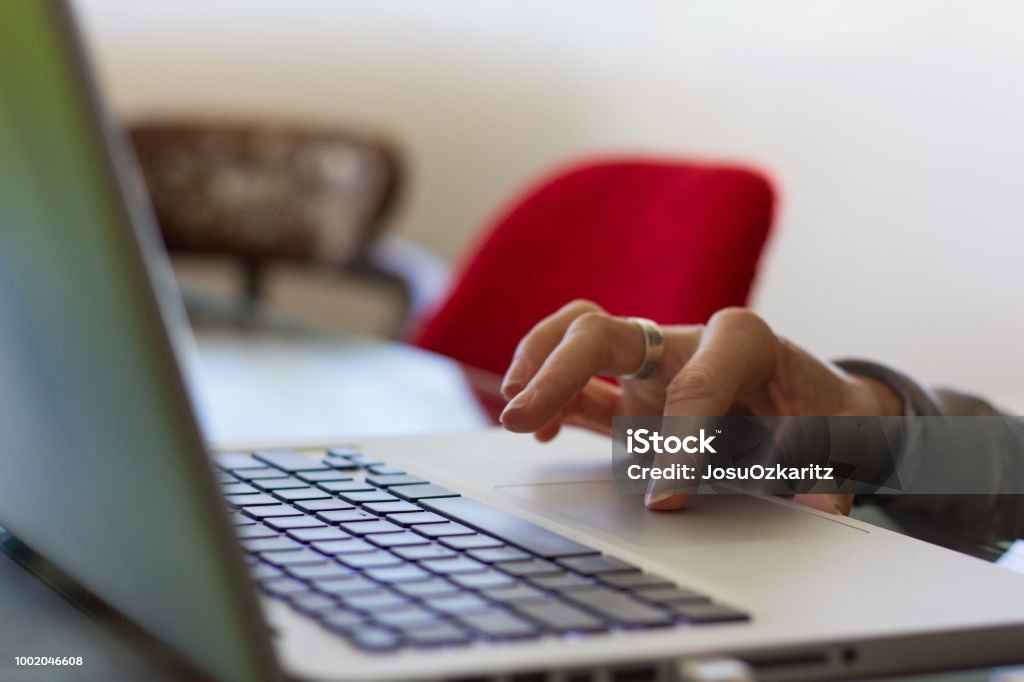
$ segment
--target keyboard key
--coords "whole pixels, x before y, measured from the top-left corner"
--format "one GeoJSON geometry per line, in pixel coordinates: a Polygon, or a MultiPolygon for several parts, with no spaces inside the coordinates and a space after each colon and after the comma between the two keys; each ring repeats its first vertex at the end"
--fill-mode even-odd
{"type": "Polygon", "coordinates": [[[391,502],[377,502],[365,503],[361,506],[367,510],[379,515],[387,515],[396,513],[419,512],[423,511],[419,507],[409,502],[403,501],[393,501],[391,502]]]}
{"type": "Polygon", "coordinates": [[[296,516],[300,516],[302,512],[290,506],[278,504],[271,506],[265,506],[247,507],[243,508],[243,513],[255,519],[265,519],[275,517],[296,516]]]}
{"type": "Polygon", "coordinates": [[[440,498],[458,498],[458,493],[438,485],[432,484],[414,484],[397,486],[393,485],[389,489],[396,495],[411,501],[416,501],[440,498]]]}
{"type": "Polygon", "coordinates": [[[468,498],[456,497],[439,499],[425,499],[421,503],[424,507],[472,527],[500,538],[506,542],[543,558],[553,558],[593,554],[597,551],[524,519],[468,498]]]}
{"type": "Polygon", "coordinates": [[[380,582],[391,584],[392,583],[414,582],[428,579],[432,577],[430,573],[413,564],[406,564],[393,567],[377,568],[369,568],[365,569],[365,574],[369,577],[380,582]]]}
{"type": "Polygon", "coordinates": [[[280,451],[258,451],[253,453],[254,458],[274,467],[290,473],[302,471],[326,470],[328,467],[319,461],[294,451],[282,450],[280,451]]]}
{"type": "Polygon", "coordinates": [[[355,553],[336,555],[335,559],[354,569],[358,569],[379,568],[403,565],[403,561],[394,555],[382,550],[371,552],[355,553]]]}
{"type": "Polygon", "coordinates": [[[575,589],[582,589],[592,587],[596,584],[591,580],[580,575],[565,572],[557,575],[541,575],[528,578],[529,583],[542,589],[557,592],[562,592],[575,589]]]}
{"type": "Polygon", "coordinates": [[[707,603],[711,601],[708,597],[692,590],[675,587],[669,588],[648,588],[634,589],[633,592],[636,596],[656,604],[669,603],[707,603]]]}
{"type": "Polygon", "coordinates": [[[389,533],[403,531],[402,527],[383,519],[378,520],[368,521],[347,522],[341,523],[340,527],[345,531],[352,534],[361,536],[380,533],[389,533]]]}
{"type": "Polygon", "coordinates": [[[229,505],[245,508],[257,506],[266,506],[279,504],[279,500],[264,494],[243,494],[239,495],[227,495],[225,499],[229,505]]]}
{"type": "Polygon", "coordinates": [[[462,574],[455,574],[449,575],[449,580],[465,588],[475,590],[483,590],[504,587],[508,587],[516,584],[516,580],[499,571],[491,569],[486,571],[462,574]]]}
{"type": "Polygon", "coordinates": [[[427,480],[411,475],[368,475],[366,480],[376,486],[381,487],[405,486],[409,485],[428,484],[427,480]]]}
{"type": "Polygon", "coordinates": [[[296,501],[294,505],[297,508],[305,512],[315,514],[321,511],[325,511],[346,510],[355,509],[354,505],[335,498],[320,499],[296,501]]]}
{"type": "Polygon", "coordinates": [[[505,610],[495,609],[490,611],[460,615],[456,618],[466,626],[491,638],[512,639],[525,638],[539,635],[540,631],[534,624],[505,610]]]}
{"type": "Polygon", "coordinates": [[[542,624],[547,628],[556,632],[567,632],[578,631],[585,632],[606,630],[607,628],[600,619],[574,606],[565,603],[559,600],[519,602],[515,603],[513,608],[530,618],[542,624]]]}
{"type": "Polygon", "coordinates": [[[337,541],[313,542],[311,546],[316,551],[326,555],[333,556],[356,554],[376,551],[377,548],[362,540],[352,539],[337,541]]]}
{"type": "Polygon", "coordinates": [[[323,527],[327,525],[313,517],[305,516],[293,516],[288,517],[273,517],[264,519],[264,523],[269,526],[278,530],[283,530],[306,528],[323,527]]]}
{"type": "Polygon", "coordinates": [[[421,566],[432,572],[445,575],[449,574],[468,573],[487,570],[490,567],[467,557],[453,557],[455,558],[425,560],[420,562],[421,566]]]}
{"type": "Polygon", "coordinates": [[[471,637],[465,630],[449,623],[437,623],[428,627],[422,627],[403,631],[404,639],[415,646],[427,647],[460,644],[470,641],[471,637]]]}
{"type": "Polygon", "coordinates": [[[319,592],[333,596],[350,595],[365,593],[377,593],[380,589],[380,585],[367,578],[360,575],[354,575],[347,578],[342,578],[322,580],[314,580],[310,581],[314,588],[319,592]]]}
{"type": "Polygon", "coordinates": [[[229,470],[240,470],[263,467],[262,463],[254,459],[246,453],[238,452],[219,452],[212,455],[213,462],[218,468],[229,470]]]}
{"type": "Polygon", "coordinates": [[[483,535],[475,534],[470,536],[461,536],[445,537],[440,539],[441,543],[454,549],[463,550],[489,548],[499,548],[504,546],[502,542],[491,537],[483,535]]]}
{"type": "Polygon", "coordinates": [[[423,598],[426,604],[434,609],[450,615],[489,611],[494,608],[491,604],[479,596],[469,593],[439,596],[427,596],[423,598]]]}
{"type": "Polygon", "coordinates": [[[269,492],[279,490],[304,488],[309,486],[309,484],[297,478],[290,476],[283,476],[279,475],[278,477],[261,479],[251,482],[254,486],[269,492]]]}
{"type": "Polygon", "coordinates": [[[523,584],[517,584],[512,586],[493,589],[486,589],[481,591],[482,595],[494,601],[502,603],[517,603],[535,601],[547,601],[551,600],[551,596],[535,587],[523,584]]]}
{"type": "Polygon", "coordinates": [[[437,625],[439,615],[420,606],[412,606],[404,611],[387,611],[373,615],[375,621],[386,626],[401,630],[437,625]]]}
{"type": "Polygon", "coordinates": [[[227,471],[218,470],[214,470],[214,477],[217,482],[223,484],[230,484],[237,483],[241,480],[233,474],[227,471]]]}
{"type": "Polygon", "coordinates": [[[354,631],[358,629],[364,629],[367,624],[366,616],[348,609],[341,609],[339,610],[319,613],[318,616],[325,626],[332,630],[346,634],[354,631]]]}
{"type": "Polygon", "coordinates": [[[646,603],[621,592],[601,587],[596,587],[585,590],[576,590],[563,593],[564,598],[594,612],[611,621],[628,626],[657,626],[670,624],[673,620],[669,614],[646,603]]]}
{"type": "Polygon", "coordinates": [[[337,470],[344,473],[350,473],[362,469],[361,465],[351,460],[328,456],[322,461],[333,469],[337,470]]]}
{"type": "Polygon", "coordinates": [[[304,543],[316,542],[332,540],[348,540],[351,536],[336,528],[330,527],[316,527],[290,530],[286,533],[294,539],[304,543]]]}
{"type": "Polygon", "coordinates": [[[282,471],[271,467],[261,466],[260,468],[235,470],[231,473],[239,479],[254,483],[259,480],[270,478],[278,478],[282,476],[282,471]]]}
{"type": "Polygon", "coordinates": [[[378,652],[395,650],[401,645],[401,638],[397,633],[383,628],[370,626],[352,630],[350,636],[353,643],[357,646],[365,650],[378,652]]]}
{"type": "Polygon", "coordinates": [[[273,494],[279,499],[287,502],[294,501],[300,501],[322,499],[330,499],[329,494],[319,489],[313,488],[298,488],[294,489],[275,490],[273,494]]]}
{"type": "Polygon", "coordinates": [[[540,559],[531,559],[526,561],[506,562],[497,564],[497,568],[504,572],[517,577],[536,576],[552,574],[560,574],[564,572],[559,566],[551,562],[540,559]]]}
{"type": "Polygon", "coordinates": [[[558,563],[567,568],[581,574],[590,576],[618,572],[638,572],[639,568],[620,560],[602,555],[565,558],[558,559],[558,563]]]}
{"type": "Polygon", "coordinates": [[[634,572],[629,572],[625,573],[612,573],[602,574],[597,576],[599,581],[611,587],[622,589],[632,590],[640,588],[669,588],[674,587],[672,582],[651,574],[634,572]]]}
{"type": "MultiPolygon", "coordinates": [[[[431,559],[446,558],[456,556],[455,551],[437,544],[432,544],[428,545],[400,546],[391,550],[396,554],[407,560],[416,561],[427,559],[431,559]]],[[[376,536],[378,538],[386,538],[391,536],[391,534],[376,536]]]]}
{"type": "Polygon", "coordinates": [[[353,457],[361,457],[362,453],[357,449],[347,446],[336,446],[327,449],[327,457],[349,460],[353,457]]]}
{"type": "Polygon", "coordinates": [[[252,522],[252,525],[240,526],[236,527],[236,534],[239,539],[249,539],[270,538],[279,536],[278,532],[262,524],[252,522]]]}
{"type": "Polygon", "coordinates": [[[412,604],[407,597],[382,589],[375,592],[370,592],[359,594],[352,594],[340,595],[340,599],[346,606],[371,613],[388,610],[402,610],[410,608],[412,604]]]}
{"type": "Polygon", "coordinates": [[[530,555],[518,549],[511,547],[505,546],[504,547],[477,549],[471,549],[465,553],[475,559],[487,563],[493,563],[507,561],[517,561],[531,559],[530,555]]]}
{"type": "Polygon", "coordinates": [[[286,572],[295,578],[306,581],[318,581],[344,579],[354,576],[355,574],[352,570],[336,563],[320,563],[322,564],[302,565],[298,565],[286,567],[286,572]]]}
{"type": "Polygon", "coordinates": [[[222,494],[227,495],[238,495],[257,494],[260,492],[257,489],[245,483],[235,482],[223,484],[221,485],[222,494]]]}
{"type": "Polygon", "coordinates": [[[399,501],[396,497],[382,490],[372,490],[370,491],[348,492],[339,492],[338,497],[349,502],[357,504],[376,502],[386,502],[399,501]]]}
{"type": "Polygon", "coordinates": [[[373,486],[359,481],[327,481],[316,484],[323,490],[333,493],[367,491],[372,491],[376,489],[373,486]]]}
{"type": "Polygon", "coordinates": [[[270,552],[261,555],[261,560],[270,563],[279,567],[292,566],[303,564],[321,564],[327,562],[324,556],[308,549],[299,549],[301,550],[270,552]]]}
{"type": "Polygon", "coordinates": [[[424,536],[433,538],[464,535],[475,535],[475,531],[463,525],[455,523],[446,523],[444,524],[427,524],[415,527],[414,531],[424,536]]]}
{"type": "Polygon", "coordinates": [[[363,453],[348,454],[348,459],[360,465],[365,468],[384,464],[384,462],[363,453]]]}
{"type": "Polygon", "coordinates": [[[669,606],[677,615],[683,617],[687,622],[695,624],[705,624],[731,622],[741,622],[750,620],[750,615],[720,604],[708,603],[674,603],[669,606]]]}
{"type": "Polygon", "coordinates": [[[241,543],[244,549],[249,552],[259,552],[290,551],[304,549],[302,544],[284,536],[274,536],[276,537],[243,540],[241,543]]]}
{"type": "Polygon", "coordinates": [[[327,523],[335,524],[354,521],[369,521],[376,520],[378,517],[365,511],[352,508],[354,509],[329,511],[320,512],[316,514],[317,518],[327,523]]]}
{"type": "Polygon", "coordinates": [[[295,595],[290,599],[290,603],[299,610],[304,613],[314,616],[319,613],[336,608],[337,604],[335,600],[327,596],[315,593],[295,595]]]}
{"type": "Polygon", "coordinates": [[[426,580],[404,583],[394,584],[393,589],[407,596],[415,598],[422,598],[453,595],[459,592],[459,588],[453,584],[439,577],[434,577],[426,580]]]}
{"type": "Polygon", "coordinates": [[[384,464],[379,464],[377,465],[369,466],[368,469],[370,473],[380,475],[403,475],[407,472],[396,467],[384,464]]]}
{"type": "Polygon", "coordinates": [[[253,580],[260,581],[277,577],[281,577],[284,575],[280,568],[264,563],[260,563],[250,568],[250,574],[253,580]]]}
{"type": "Polygon", "coordinates": [[[307,471],[295,473],[295,477],[308,483],[317,483],[327,481],[350,481],[354,479],[346,473],[334,469],[319,471],[307,471]]]}
{"type": "Polygon", "coordinates": [[[283,577],[264,581],[259,584],[263,590],[276,596],[285,598],[301,594],[305,594],[310,592],[309,587],[303,583],[292,578],[283,577]]]}
{"type": "Polygon", "coordinates": [[[388,520],[404,526],[410,526],[426,524],[443,523],[447,523],[447,519],[433,512],[417,511],[419,512],[393,514],[388,516],[388,520]]]}
{"type": "Polygon", "coordinates": [[[390,548],[417,545],[425,545],[431,542],[430,540],[414,533],[406,531],[397,533],[385,533],[366,536],[368,541],[378,546],[390,548]]]}
{"type": "Polygon", "coordinates": [[[243,526],[252,525],[256,523],[253,519],[242,514],[240,509],[236,509],[228,511],[228,519],[231,524],[235,526],[243,526]]]}

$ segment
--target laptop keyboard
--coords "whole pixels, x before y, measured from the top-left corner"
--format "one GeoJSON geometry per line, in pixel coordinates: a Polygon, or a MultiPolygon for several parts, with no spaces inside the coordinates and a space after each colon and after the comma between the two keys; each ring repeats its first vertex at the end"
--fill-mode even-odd
{"type": "Polygon", "coordinates": [[[292,451],[214,454],[218,477],[253,577],[260,588],[368,651],[390,651],[405,647],[461,646],[480,640],[520,640],[552,635],[596,633],[610,630],[700,626],[749,620],[749,615],[533,523],[407,473],[348,448],[334,448],[320,460],[292,451]]]}

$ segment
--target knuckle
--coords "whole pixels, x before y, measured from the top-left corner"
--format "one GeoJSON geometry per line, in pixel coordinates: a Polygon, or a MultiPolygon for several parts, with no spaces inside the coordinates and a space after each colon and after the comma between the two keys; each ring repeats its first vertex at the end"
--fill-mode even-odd
{"type": "Polygon", "coordinates": [[[715,394],[715,384],[714,379],[709,372],[699,367],[683,368],[671,381],[666,388],[666,400],[672,403],[689,400],[714,398],[715,394]]]}
{"type": "Polygon", "coordinates": [[[592,312],[604,312],[603,308],[596,303],[588,299],[579,298],[567,303],[562,309],[563,311],[580,315],[592,312]]]}
{"type": "Polygon", "coordinates": [[[607,328],[609,316],[602,312],[590,311],[592,312],[586,312],[575,318],[568,328],[569,333],[599,333],[607,328]]]}
{"type": "Polygon", "coordinates": [[[760,316],[748,308],[738,307],[728,307],[715,312],[708,322],[708,326],[725,327],[753,335],[772,334],[770,327],[760,316]]]}

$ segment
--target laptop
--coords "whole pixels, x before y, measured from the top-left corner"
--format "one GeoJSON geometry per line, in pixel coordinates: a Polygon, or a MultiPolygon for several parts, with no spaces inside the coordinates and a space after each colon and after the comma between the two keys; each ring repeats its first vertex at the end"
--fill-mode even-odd
{"type": "Polygon", "coordinates": [[[726,658],[744,662],[760,679],[823,679],[1013,662],[1024,653],[1024,580],[1000,568],[846,518],[832,517],[773,497],[699,495],[683,514],[647,513],[638,498],[613,492],[608,440],[572,429],[547,447],[498,430],[333,444],[314,449],[209,452],[201,437],[178,365],[187,336],[180,304],[130,155],[102,112],[69,12],[62,2],[0,2],[0,487],[0,524],[88,591],[176,652],[202,675],[223,680],[452,680],[479,679],[641,682],[677,679],[690,661],[726,658]]]}

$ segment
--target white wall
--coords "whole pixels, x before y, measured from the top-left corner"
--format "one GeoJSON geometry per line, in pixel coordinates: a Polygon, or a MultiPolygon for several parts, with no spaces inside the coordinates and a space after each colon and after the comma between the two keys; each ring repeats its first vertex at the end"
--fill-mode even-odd
{"type": "Polygon", "coordinates": [[[691,156],[748,160],[773,170],[785,193],[779,228],[760,283],[755,305],[778,329],[822,355],[862,354],[889,361],[929,380],[959,383],[990,393],[1024,411],[1024,373],[1018,350],[1024,340],[1022,192],[1024,188],[1024,2],[922,0],[638,0],[351,1],[187,0],[157,3],[126,0],[79,0],[104,82],[118,110],[126,114],[196,111],[354,122],[389,132],[405,144],[413,179],[398,229],[449,257],[458,253],[478,225],[522,183],[557,161],[588,152],[645,150],[691,156]]]}

